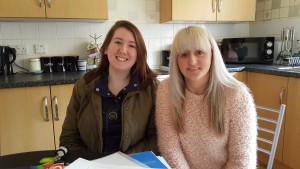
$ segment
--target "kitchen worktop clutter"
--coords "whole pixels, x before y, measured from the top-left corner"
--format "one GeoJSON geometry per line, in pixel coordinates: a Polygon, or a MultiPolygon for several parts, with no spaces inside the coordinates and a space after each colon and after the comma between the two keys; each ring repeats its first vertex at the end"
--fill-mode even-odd
{"type": "Polygon", "coordinates": [[[80,61],[79,56],[54,56],[50,57],[46,57],[34,58],[29,59],[30,72],[34,74],[46,73],[59,72],[67,72],[86,71],[87,69],[87,61],[85,60],[81,60],[80,61]]]}

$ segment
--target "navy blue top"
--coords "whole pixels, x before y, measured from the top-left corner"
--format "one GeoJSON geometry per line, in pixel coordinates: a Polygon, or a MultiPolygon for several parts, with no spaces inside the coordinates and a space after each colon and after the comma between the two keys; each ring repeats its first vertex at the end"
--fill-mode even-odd
{"type": "Polygon", "coordinates": [[[102,97],[102,122],[103,127],[102,131],[103,141],[103,148],[102,152],[107,153],[111,153],[116,152],[120,150],[120,146],[122,130],[122,105],[125,98],[128,92],[136,91],[140,89],[138,87],[139,85],[138,80],[135,76],[131,74],[130,83],[125,87],[115,96],[108,88],[108,77],[106,73],[102,73],[101,77],[95,84],[94,88],[99,87],[99,91],[94,90],[96,94],[102,97]]]}

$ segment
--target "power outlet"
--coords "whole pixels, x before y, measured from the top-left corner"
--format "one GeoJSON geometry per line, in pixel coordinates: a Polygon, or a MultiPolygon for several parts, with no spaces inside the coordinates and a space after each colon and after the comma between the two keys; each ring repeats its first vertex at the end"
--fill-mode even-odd
{"type": "Polygon", "coordinates": [[[300,40],[296,40],[295,43],[295,48],[300,49],[300,40]]]}
{"type": "Polygon", "coordinates": [[[15,45],[14,47],[16,50],[16,54],[27,54],[27,49],[26,45],[20,44],[22,45],[15,45]]]}
{"type": "Polygon", "coordinates": [[[45,54],[46,52],[46,45],[44,44],[36,44],[35,47],[35,53],[38,54],[45,54]]]}

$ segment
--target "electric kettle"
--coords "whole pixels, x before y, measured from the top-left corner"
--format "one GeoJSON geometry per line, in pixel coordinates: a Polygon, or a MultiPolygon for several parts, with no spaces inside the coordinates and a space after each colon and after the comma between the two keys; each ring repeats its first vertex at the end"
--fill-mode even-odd
{"type": "Polygon", "coordinates": [[[0,46],[0,76],[5,75],[12,75],[14,74],[12,65],[16,59],[16,50],[13,48],[6,46],[0,46]]]}

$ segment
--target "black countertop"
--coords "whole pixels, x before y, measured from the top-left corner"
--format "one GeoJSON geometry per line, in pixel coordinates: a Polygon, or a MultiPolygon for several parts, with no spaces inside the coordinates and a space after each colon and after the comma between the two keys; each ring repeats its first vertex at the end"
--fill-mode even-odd
{"type": "MultiPolygon", "coordinates": [[[[62,73],[58,72],[52,73],[45,73],[36,75],[30,74],[18,73],[14,75],[4,76],[0,76],[0,88],[11,88],[24,87],[41,86],[54,85],[69,84],[73,84],[82,76],[87,72],[84,71],[77,72],[66,72],[62,73]]],[[[287,67],[289,66],[275,65],[252,64],[227,64],[226,66],[229,72],[236,72],[245,71],[262,73],[276,75],[280,76],[293,77],[300,78],[300,72],[292,72],[284,71],[277,69],[280,67],[287,67]]],[[[167,71],[153,70],[159,75],[167,75],[168,73],[167,71]]]]}

